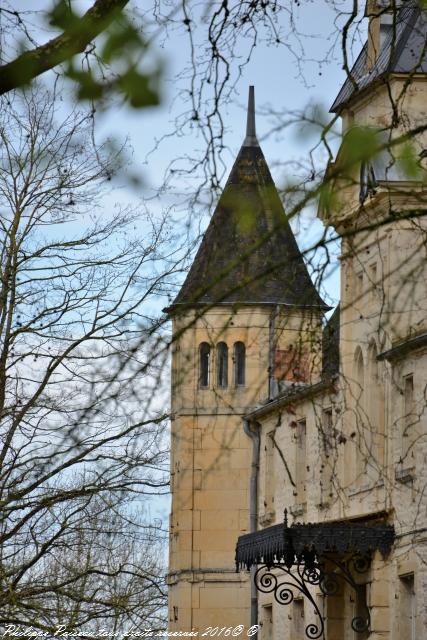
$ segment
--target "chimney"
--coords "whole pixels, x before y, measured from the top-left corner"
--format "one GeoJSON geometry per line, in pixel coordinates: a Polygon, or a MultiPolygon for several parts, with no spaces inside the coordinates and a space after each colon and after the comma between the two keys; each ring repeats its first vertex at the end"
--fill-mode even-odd
{"type": "Polygon", "coordinates": [[[397,21],[397,15],[402,5],[404,0],[367,0],[365,8],[365,16],[369,18],[368,33],[368,44],[367,67],[368,72],[375,64],[387,37],[393,28],[393,24],[397,21]]]}

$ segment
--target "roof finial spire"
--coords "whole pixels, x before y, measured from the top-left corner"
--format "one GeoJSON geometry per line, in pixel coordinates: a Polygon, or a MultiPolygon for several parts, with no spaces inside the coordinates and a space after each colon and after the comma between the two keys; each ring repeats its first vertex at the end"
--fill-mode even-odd
{"type": "Polygon", "coordinates": [[[249,88],[247,120],[246,136],[242,146],[259,146],[259,144],[256,136],[255,119],[255,107],[254,86],[251,85],[249,88]]]}

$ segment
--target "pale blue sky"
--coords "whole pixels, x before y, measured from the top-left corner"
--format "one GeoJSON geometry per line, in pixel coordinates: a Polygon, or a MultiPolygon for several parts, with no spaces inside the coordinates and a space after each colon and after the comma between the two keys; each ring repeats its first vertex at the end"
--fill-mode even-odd
{"type": "MultiPolygon", "coordinates": [[[[262,110],[268,105],[277,110],[301,110],[310,102],[319,103],[328,109],[336,95],[344,78],[338,42],[334,52],[323,65],[301,59],[304,79],[299,76],[296,59],[285,45],[268,45],[261,42],[255,50],[236,87],[234,103],[227,106],[223,104],[224,120],[227,130],[225,142],[230,149],[228,160],[230,167],[244,137],[246,103],[248,86],[255,84],[257,109],[262,110]]],[[[176,137],[165,141],[157,152],[150,156],[148,166],[143,164],[156,139],[173,130],[173,120],[183,111],[183,104],[177,96],[177,85],[175,78],[188,62],[188,42],[183,32],[172,34],[158,51],[165,63],[166,72],[163,84],[163,103],[160,108],[138,111],[127,108],[110,110],[106,115],[99,117],[99,131],[122,136],[129,135],[134,151],[135,166],[141,168],[142,175],[149,184],[155,186],[166,167],[179,151],[187,150],[191,153],[202,143],[190,135],[179,139],[178,150],[176,137]]],[[[336,14],[327,0],[303,0],[298,12],[297,26],[307,35],[301,36],[306,58],[321,59],[327,54],[337,35],[336,28],[333,24],[336,14]]],[[[300,139],[290,132],[283,140],[271,138],[262,144],[267,159],[271,164],[278,160],[290,160],[298,158],[305,152],[300,139]]],[[[260,140],[269,130],[269,122],[267,117],[257,114],[257,127],[260,140]]],[[[295,38],[289,38],[289,44],[295,51],[298,47],[295,38]]],[[[283,176],[283,172],[276,171],[274,177],[279,181],[283,176]]],[[[239,60],[231,61],[232,68],[236,68],[239,60]]],[[[185,81],[179,81],[178,86],[185,86],[185,81]]],[[[345,7],[350,4],[344,0],[341,4],[345,7]]],[[[241,54],[246,53],[242,46],[241,54]]],[[[199,33],[204,34],[202,27],[199,33]]]]}
{"type": "MultiPolygon", "coordinates": [[[[337,18],[333,3],[326,0],[301,0],[301,7],[296,7],[297,27],[305,34],[302,38],[304,49],[299,56],[302,65],[303,77],[299,76],[297,60],[286,44],[296,50],[298,45],[292,35],[284,37],[285,45],[271,46],[260,41],[236,86],[233,102],[222,106],[226,128],[225,141],[228,150],[223,157],[227,166],[223,180],[225,180],[245,135],[245,115],[248,85],[255,85],[257,110],[257,131],[266,158],[278,186],[292,177],[294,170],[287,165],[286,169],[276,163],[297,161],[306,157],[314,140],[298,136],[296,130],[289,129],[279,136],[271,136],[263,140],[272,123],[268,117],[262,114],[269,106],[276,111],[302,110],[310,102],[323,105],[327,110],[332,103],[344,79],[339,45],[332,47],[339,33],[334,22],[337,18]],[[326,57],[326,61],[321,66],[316,61],[326,57]]],[[[147,157],[156,139],[172,131],[174,119],[183,111],[184,105],[178,96],[176,77],[186,65],[188,57],[187,39],[182,34],[171,32],[170,37],[159,45],[158,53],[164,61],[166,72],[162,88],[163,101],[161,107],[155,109],[135,110],[126,107],[112,106],[104,113],[97,113],[97,133],[100,140],[107,135],[120,140],[128,139],[133,151],[131,172],[143,178],[144,188],[136,192],[123,179],[104,200],[106,209],[112,208],[116,201],[136,204],[151,194],[161,184],[165,170],[178,153],[193,153],[202,147],[202,141],[189,131],[182,137],[170,137],[153,153],[147,157]]],[[[294,225],[300,246],[307,247],[321,228],[320,222],[313,221],[310,227],[294,225]]],[[[150,204],[154,209],[174,203],[175,191],[173,189],[157,202],[150,204]]],[[[160,500],[152,504],[152,516],[164,516],[165,500],[160,500]]],[[[331,296],[336,298],[338,294],[338,280],[336,272],[328,284],[331,296]]],[[[49,5],[48,0],[32,0],[31,7],[34,11],[49,5]]],[[[344,9],[350,8],[351,0],[335,0],[334,4],[344,9]]],[[[16,0],[16,9],[28,8],[28,0],[16,0]]],[[[76,3],[84,8],[89,4],[89,0],[76,3]]],[[[235,69],[239,60],[233,60],[231,69],[235,69]]],[[[359,48],[361,43],[355,42],[355,53],[359,48]]],[[[239,53],[245,54],[243,47],[239,53]]],[[[322,164],[322,156],[317,161],[322,164]]]]}
{"type": "MultiPolygon", "coordinates": [[[[266,42],[265,33],[260,29],[258,44],[237,83],[230,103],[220,105],[225,126],[225,149],[222,159],[225,165],[223,183],[233,163],[245,134],[245,114],[248,86],[255,85],[257,110],[257,131],[264,153],[277,185],[296,179],[297,169],[289,163],[307,160],[314,139],[298,135],[296,127],[287,129],[279,135],[267,136],[274,122],[264,113],[270,108],[276,111],[300,111],[310,103],[322,105],[326,114],[344,79],[340,41],[341,29],[353,5],[352,0],[302,0],[298,2],[284,2],[285,12],[280,19],[282,44],[277,45],[266,42]],[[292,6],[293,26],[286,12],[292,6]]],[[[116,104],[103,113],[99,109],[96,118],[97,135],[99,139],[109,135],[118,141],[128,139],[133,158],[128,172],[142,179],[143,188],[136,191],[124,180],[115,183],[115,187],[105,200],[105,206],[110,209],[116,201],[134,204],[151,197],[163,180],[165,170],[177,155],[195,155],[203,149],[203,142],[197,134],[186,127],[183,135],[169,137],[151,154],[156,140],[174,131],[174,121],[186,108],[178,91],[189,84],[179,76],[188,64],[189,54],[188,38],[181,27],[161,33],[155,42],[154,55],[163,61],[165,69],[162,85],[162,104],[159,108],[136,110],[116,104]]],[[[190,181],[179,178],[160,199],[148,205],[154,210],[174,206],[178,211],[182,200],[179,194],[184,186],[188,191],[197,185],[197,180],[190,181]]],[[[311,241],[312,235],[319,232],[320,224],[314,221],[310,224],[306,217],[303,225],[293,222],[299,245],[306,247],[311,241]]],[[[193,21],[197,49],[201,50],[206,44],[206,30],[201,19],[201,8],[193,21]]],[[[238,48],[235,59],[229,60],[232,74],[235,80],[238,66],[248,53],[248,44],[244,42],[238,48]]],[[[51,6],[50,0],[32,0],[31,9],[36,11],[51,6]]],[[[91,0],[74,0],[74,7],[84,10],[91,4],[91,0]]],[[[326,165],[326,153],[317,153],[316,160],[318,169],[326,165]]],[[[353,36],[353,54],[360,50],[360,34],[353,36]]],[[[16,9],[28,9],[28,0],[16,0],[16,9]]],[[[142,10],[139,0],[133,0],[128,9],[132,14],[135,6],[142,10]]],[[[51,32],[38,31],[38,40],[50,37],[51,32]]],[[[337,295],[337,281],[334,277],[332,294],[337,295]]],[[[150,22],[150,14],[146,12],[145,21],[150,22]]],[[[359,9],[363,12],[364,2],[361,0],[359,9]]],[[[206,223],[206,218],[202,218],[201,229],[206,223]]],[[[314,209],[308,215],[314,216],[314,209]]]]}
{"type": "MultiPolygon", "coordinates": [[[[276,111],[303,110],[309,102],[322,105],[326,114],[344,79],[337,21],[336,5],[342,11],[351,7],[347,0],[332,3],[327,0],[303,0],[296,10],[296,28],[304,33],[300,39],[304,52],[292,34],[285,38],[286,45],[272,45],[261,42],[255,49],[237,84],[233,102],[222,106],[224,123],[226,127],[225,141],[227,148],[223,157],[227,167],[223,178],[224,182],[245,135],[245,115],[248,85],[255,84],[257,112],[257,133],[277,186],[283,185],[285,181],[294,179],[297,170],[287,163],[306,159],[314,139],[298,135],[296,127],[287,129],[279,135],[266,136],[274,123],[265,113],[269,107],[276,111]],[[294,53],[300,51],[302,78],[294,53]],[[325,59],[321,65],[316,61],[325,59]]],[[[155,152],[150,153],[156,139],[174,130],[174,120],[185,108],[178,94],[178,86],[185,86],[185,81],[175,79],[188,62],[188,41],[183,33],[172,32],[158,51],[165,64],[166,71],[162,88],[163,102],[160,108],[136,111],[126,107],[111,109],[98,117],[98,131],[100,136],[107,134],[120,138],[128,137],[133,151],[132,172],[141,177],[144,185],[143,195],[150,196],[161,182],[168,164],[179,154],[187,153],[192,155],[203,146],[199,137],[187,129],[187,134],[178,138],[173,136],[163,141],[155,152]]],[[[302,226],[294,222],[294,228],[300,246],[307,247],[322,227],[315,220],[309,225],[306,220],[302,226]]],[[[158,203],[149,206],[167,206],[180,201],[173,187],[178,191],[182,184],[178,181],[158,203]]],[[[123,200],[132,199],[139,196],[126,187],[112,196],[123,200]]],[[[336,298],[338,294],[338,280],[335,276],[330,282],[331,295],[336,298]]],[[[319,168],[327,163],[326,154],[318,153],[317,160],[319,168]]],[[[354,53],[360,49],[360,41],[355,38],[354,53]]],[[[232,69],[236,69],[239,60],[230,61],[232,69]]],[[[345,14],[338,18],[338,26],[344,22],[345,14]]],[[[240,54],[244,55],[246,50],[242,47],[240,54]]],[[[200,27],[200,38],[205,33],[200,27]]]]}

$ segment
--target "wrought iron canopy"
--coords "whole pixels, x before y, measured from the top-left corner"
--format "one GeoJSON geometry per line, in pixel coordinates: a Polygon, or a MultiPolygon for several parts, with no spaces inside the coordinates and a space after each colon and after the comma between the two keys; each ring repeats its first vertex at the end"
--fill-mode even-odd
{"type": "Polygon", "coordinates": [[[236,551],[236,570],[257,565],[253,578],[257,590],[264,593],[271,593],[279,604],[286,605],[292,602],[296,594],[304,596],[312,604],[316,618],[305,629],[306,636],[311,640],[324,638],[325,622],[312,589],[316,585],[324,596],[333,596],[338,594],[343,583],[350,585],[354,592],[359,603],[358,613],[352,618],[351,627],[357,633],[363,633],[370,629],[370,613],[366,600],[366,592],[360,580],[360,576],[369,570],[372,551],[379,550],[383,556],[389,552],[394,540],[394,527],[386,524],[374,525],[360,524],[346,521],[314,524],[294,524],[289,527],[287,521],[286,510],[284,524],[276,525],[263,530],[239,537],[236,551]]]}
{"type": "Polygon", "coordinates": [[[297,523],[288,526],[285,514],[285,522],[256,532],[243,535],[239,537],[236,549],[236,570],[242,569],[263,563],[268,566],[274,564],[294,564],[295,558],[310,552],[318,557],[331,552],[340,554],[355,553],[359,555],[366,555],[370,552],[379,550],[383,556],[388,554],[394,541],[395,534],[393,525],[381,524],[363,524],[346,521],[301,524],[297,523]]]}

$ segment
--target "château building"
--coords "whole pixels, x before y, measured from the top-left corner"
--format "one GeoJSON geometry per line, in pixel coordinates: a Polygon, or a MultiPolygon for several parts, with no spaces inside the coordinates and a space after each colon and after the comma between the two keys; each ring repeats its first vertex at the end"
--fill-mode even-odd
{"type": "Polygon", "coordinates": [[[342,120],[343,144],[327,171],[318,216],[341,237],[341,290],[339,306],[333,311],[325,304],[312,281],[293,234],[255,132],[254,91],[250,89],[245,138],[185,282],[169,311],[173,324],[172,377],[171,515],[170,520],[169,619],[170,631],[232,628],[258,626],[258,639],[297,640],[305,637],[332,640],[421,640],[427,637],[427,478],[426,376],[427,352],[426,186],[424,161],[427,154],[427,12],[417,1],[397,2],[367,1],[368,40],[331,108],[342,120]],[[420,169],[409,174],[401,155],[408,154],[406,137],[409,133],[420,169]],[[368,131],[378,140],[377,152],[371,157],[358,149],[368,131]]]}

